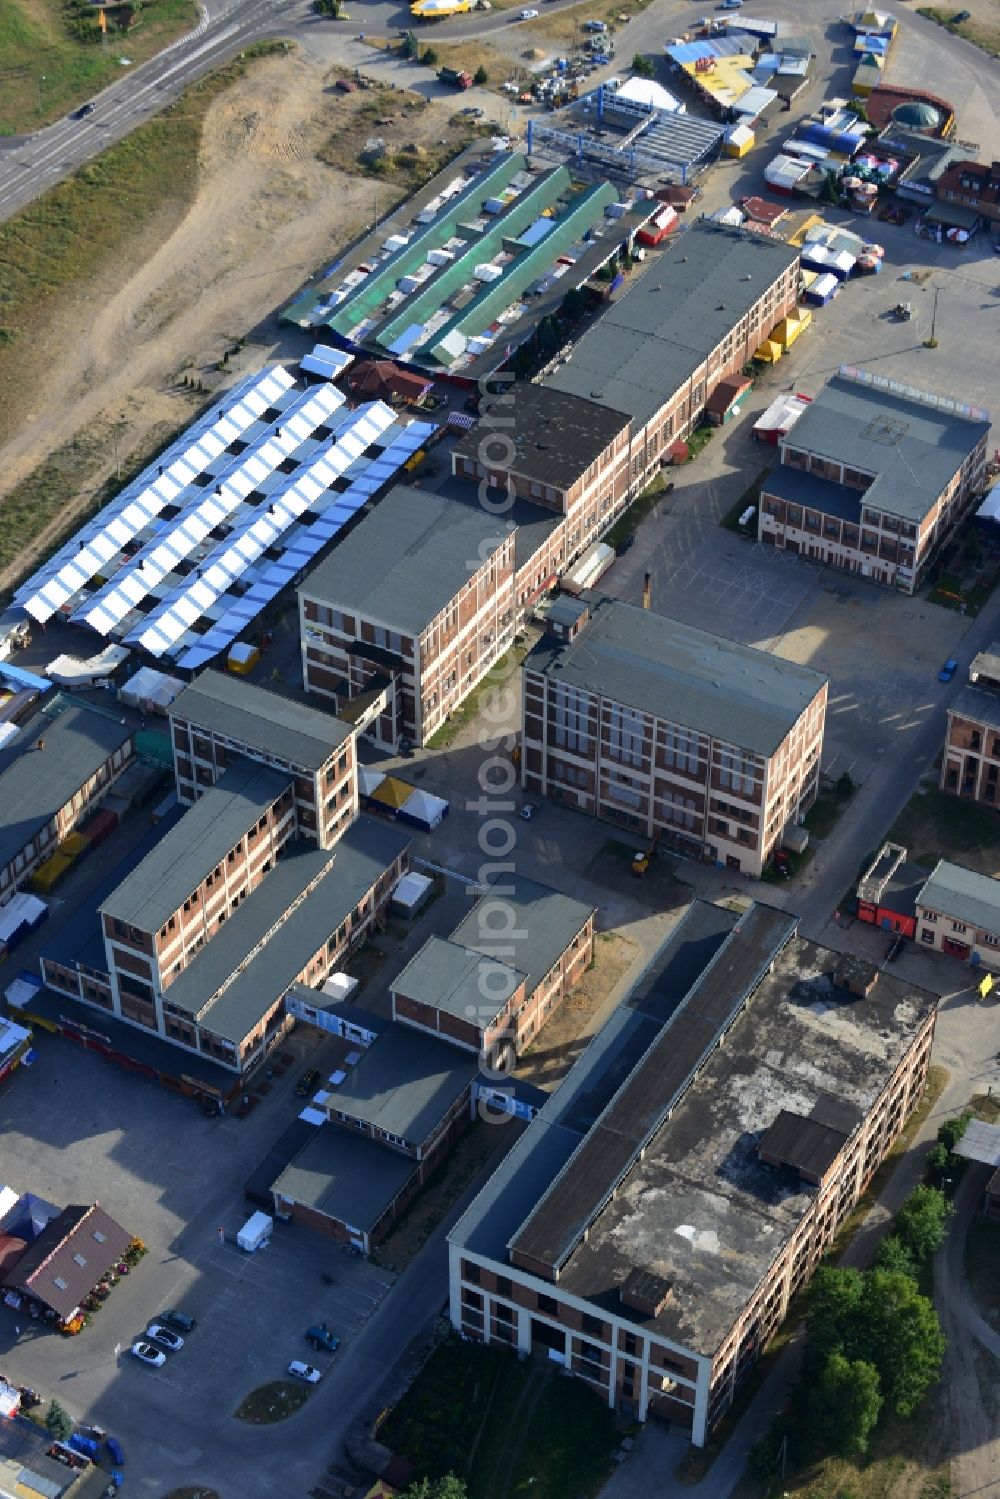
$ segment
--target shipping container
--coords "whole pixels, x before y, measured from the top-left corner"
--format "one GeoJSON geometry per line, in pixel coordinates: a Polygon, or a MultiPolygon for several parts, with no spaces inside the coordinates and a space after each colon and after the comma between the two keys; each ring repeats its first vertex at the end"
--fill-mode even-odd
{"type": "Polygon", "coordinates": [[[119,819],[113,810],[102,808],[93,815],[86,823],[82,824],[80,830],[88,839],[92,848],[96,848],[108,838],[117,827],[119,819]]]}

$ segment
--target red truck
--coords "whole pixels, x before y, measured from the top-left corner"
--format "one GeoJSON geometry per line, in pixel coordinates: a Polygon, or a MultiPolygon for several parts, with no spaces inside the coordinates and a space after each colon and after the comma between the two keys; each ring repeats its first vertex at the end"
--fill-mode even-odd
{"type": "Polygon", "coordinates": [[[437,74],[438,78],[443,84],[463,90],[470,88],[473,84],[473,76],[466,71],[454,69],[449,67],[442,67],[437,74]]]}

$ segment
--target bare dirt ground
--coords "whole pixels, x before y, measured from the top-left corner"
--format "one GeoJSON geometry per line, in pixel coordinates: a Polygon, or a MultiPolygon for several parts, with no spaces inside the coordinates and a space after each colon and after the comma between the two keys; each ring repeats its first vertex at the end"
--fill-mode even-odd
{"type": "MultiPolygon", "coordinates": [[[[212,105],[205,121],[198,192],[179,223],[166,215],[147,224],[114,272],[119,288],[108,297],[109,270],[60,304],[22,377],[31,402],[17,431],[0,449],[0,497],[76,434],[118,430],[123,461],[130,451],[144,451],[190,415],[196,400],[179,385],[185,372],[212,385],[210,372],[227,348],[284,303],[305,278],[371,219],[371,182],[325,164],[316,155],[330,135],[345,99],[325,91],[323,66],[299,52],[262,61],[212,105]]],[[[93,487],[114,470],[116,455],[112,441],[81,476],[81,489],[93,487]]],[[[272,325],[267,353],[283,353],[272,325]]],[[[430,110],[425,129],[441,132],[430,110]]],[[[388,207],[389,189],[381,188],[381,208],[388,207]]]]}
{"type": "Polygon", "coordinates": [[[639,945],[617,934],[605,932],[595,935],[594,962],[558,1009],[546,1023],[538,1041],[522,1055],[516,1073],[517,1079],[549,1091],[553,1090],[582,1052],[606,1016],[607,1003],[614,989],[640,955],[639,945]]]}

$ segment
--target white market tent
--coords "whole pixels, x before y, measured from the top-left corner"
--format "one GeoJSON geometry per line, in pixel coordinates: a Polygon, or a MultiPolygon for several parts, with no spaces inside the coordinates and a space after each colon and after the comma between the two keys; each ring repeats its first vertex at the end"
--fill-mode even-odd
{"type": "Polygon", "coordinates": [[[149,667],[142,667],[120,688],[119,697],[127,705],[141,710],[165,712],[186,685],[181,679],[166,674],[149,667]]]}
{"type": "Polygon", "coordinates": [[[359,765],[358,770],[358,780],[359,796],[364,797],[369,797],[375,792],[385,779],[385,773],[374,769],[359,765]]]}
{"type": "Polygon", "coordinates": [[[126,647],[111,645],[94,657],[84,660],[68,655],[60,655],[45,667],[45,673],[53,682],[70,687],[85,687],[105,680],[128,659],[131,653],[126,647]]]}
{"type": "Polygon", "coordinates": [[[304,372],[334,381],[347,370],[354,361],[354,356],[321,343],[315,345],[311,352],[303,357],[300,363],[300,369],[304,372]]]}
{"type": "Polygon", "coordinates": [[[654,80],[632,76],[615,93],[612,102],[616,105],[623,103],[637,105],[652,111],[660,111],[666,113],[675,113],[684,109],[682,102],[654,80]]]}
{"type": "Polygon", "coordinates": [[[400,809],[399,815],[402,820],[413,823],[429,831],[437,827],[449,811],[449,805],[446,800],[416,788],[400,809]]]}

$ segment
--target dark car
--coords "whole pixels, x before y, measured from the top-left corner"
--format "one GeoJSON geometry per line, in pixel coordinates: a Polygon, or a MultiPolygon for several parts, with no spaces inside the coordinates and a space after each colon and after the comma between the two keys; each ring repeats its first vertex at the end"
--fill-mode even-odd
{"type": "Polygon", "coordinates": [[[70,119],[76,121],[81,120],[93,113],[96,108],[95,102],[88,102],[71,112],[70,119]]]}
{"type": "Polygon", "coordinates": [[[951,25],[958,25],[971,20],[971,13],[967,10],[962,10],[953,14],[951,21],[951,25]]]}
{"type": "Polygon", "coordinates": [[[315,1069],[309,1069],[303,1074],[298,1083],[295,1090],[297,1096],[302,1097],[306,1096],[313,1091],[320,1080],[320,1073],[315,1069]]]}
{"type": "Polygon", "coordinates": [[[635,543],[635,533],[628,533],[618,544],[615,549],[616,556],[620,557],[625,555],[635,543]]]}
{"type": "Polygon", "coordinates": [[[105,1442],[105,1446],[109,1457],[117,1466],[124,1466],[125,1460],[123,1449],[119,1441],[113,1437],[108,1437],[105,1442]]]}
{"type": "Polygon", "coordinates": [[[905,937],[901,934],[897,934],[890,942],[886,954],[886,961],[891,963],[896,961],[900,955],[905,944],[905,937]]]}
{"type": "Polygon", "coordinates": [[[190,1334],[195,1329],[196,1319],[176,1309],[169,1309],[160,1315],[159,1322],[185,1334],[190,1334]]]}

